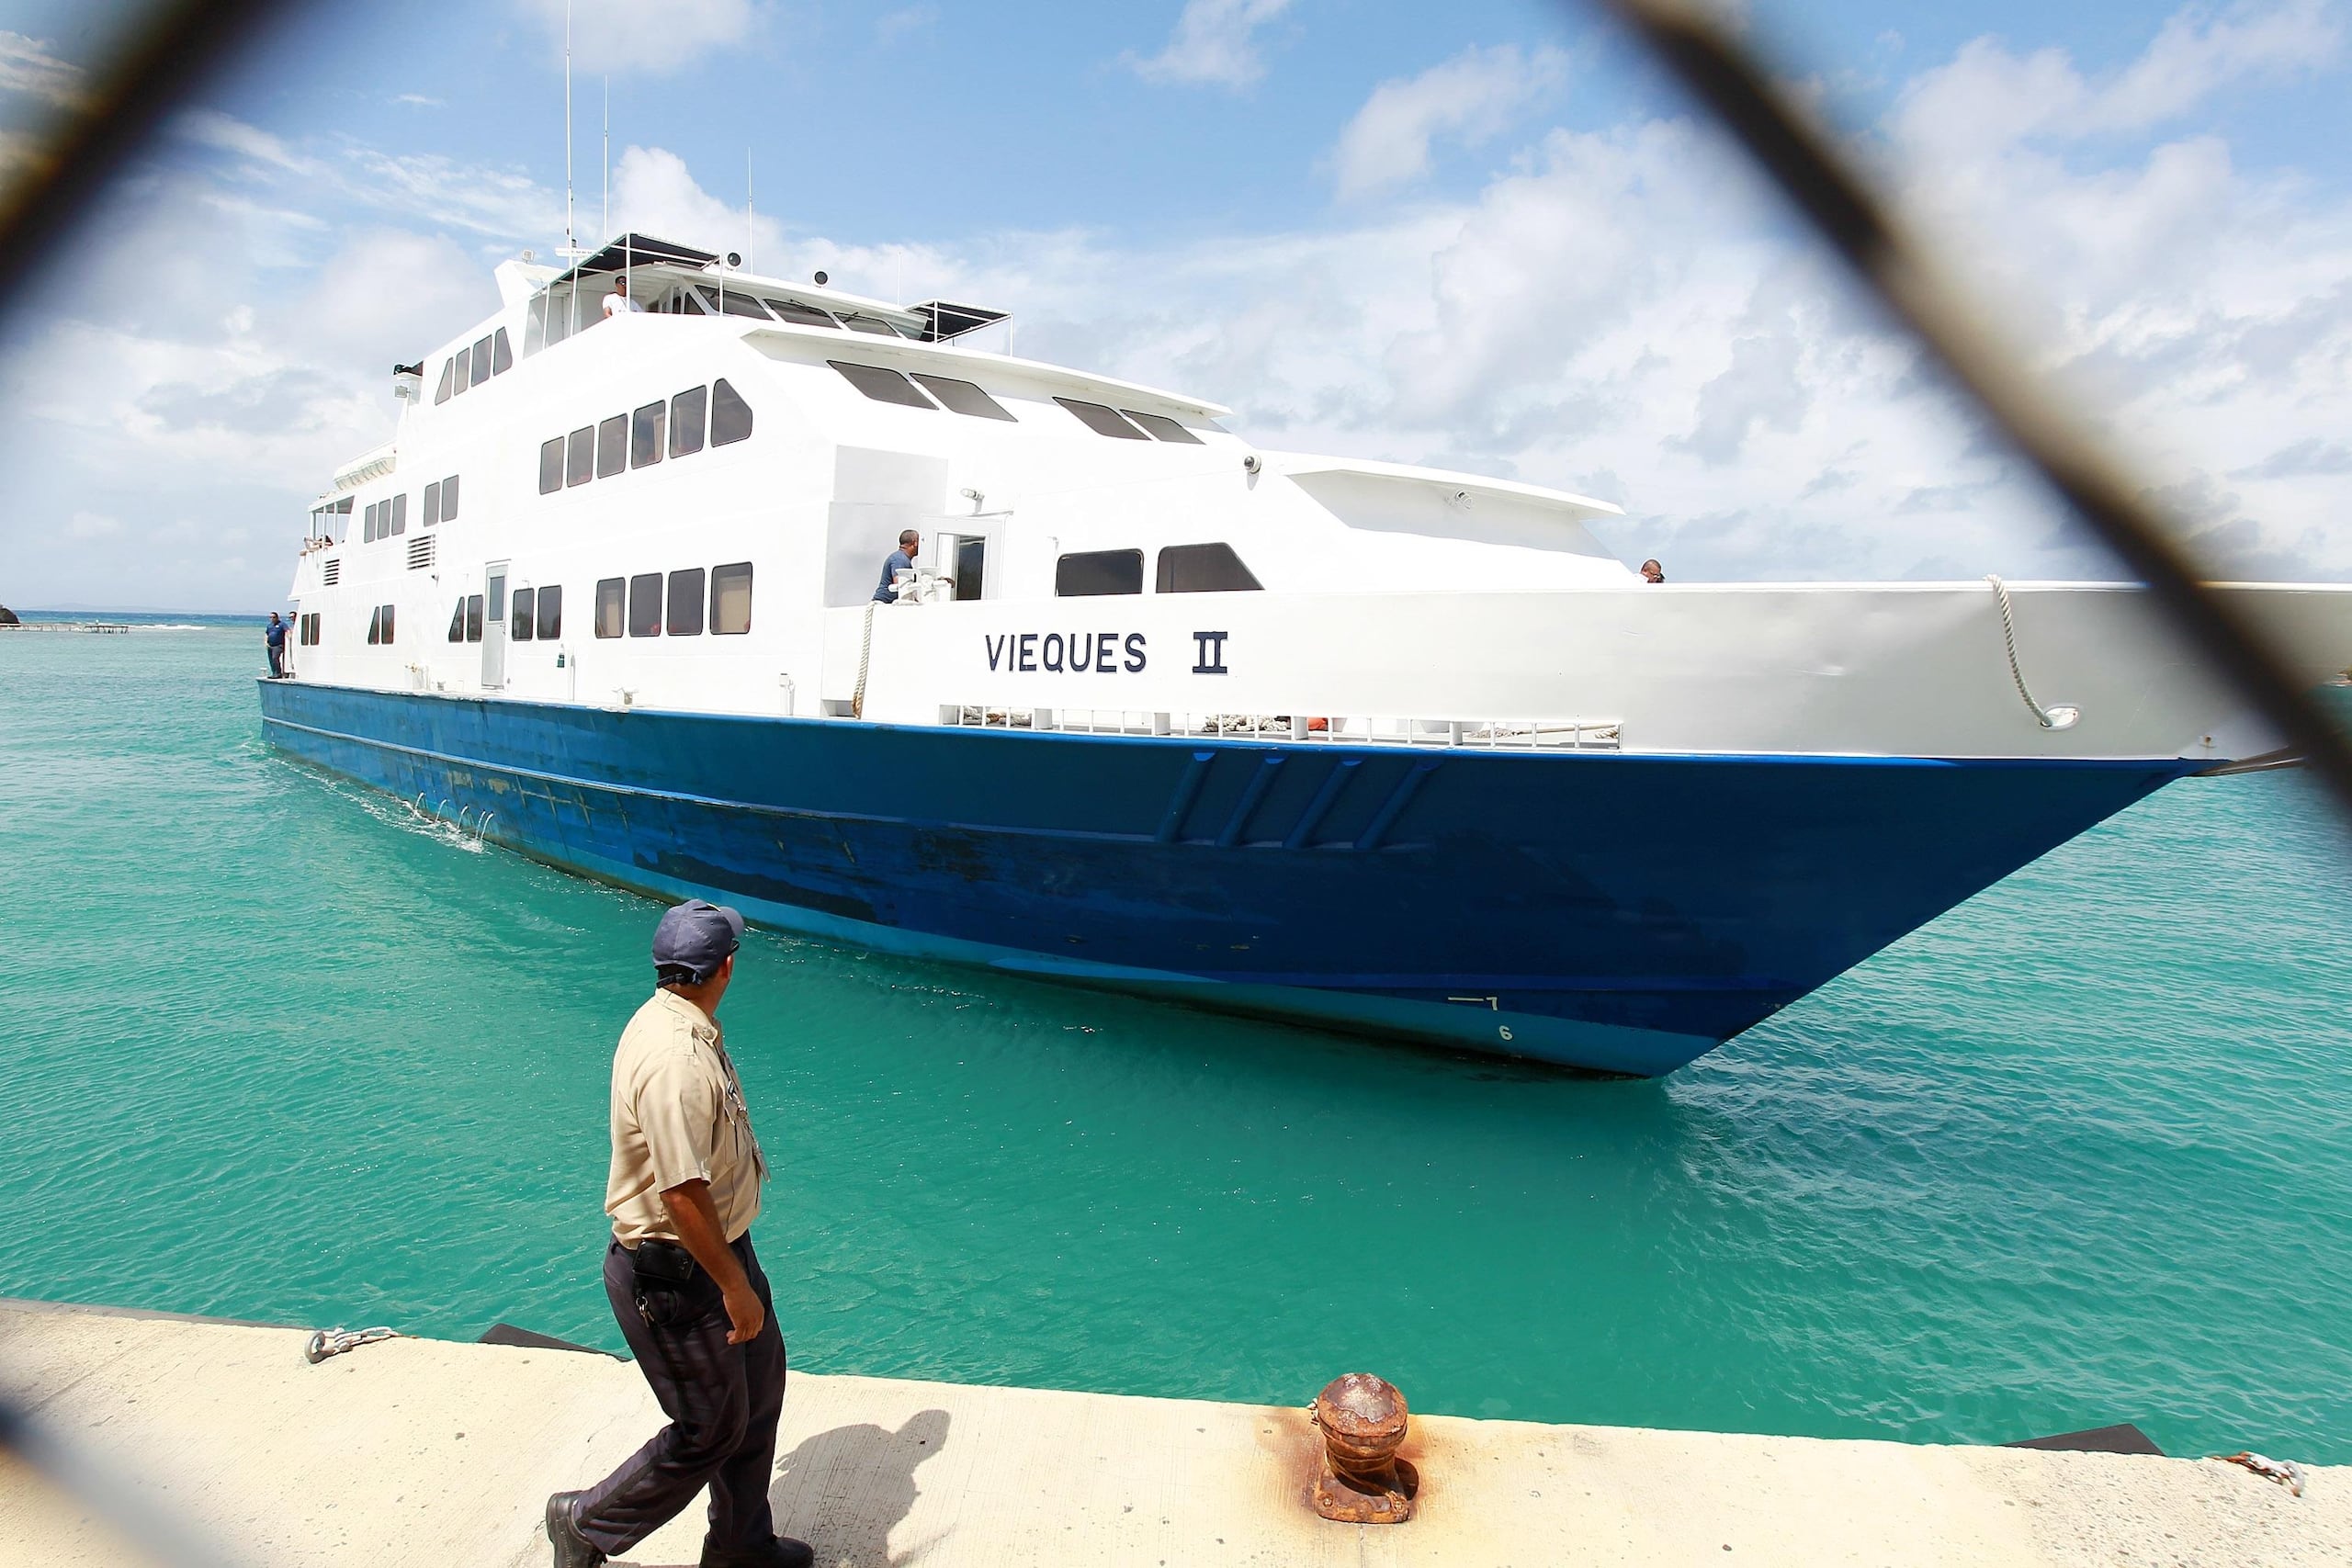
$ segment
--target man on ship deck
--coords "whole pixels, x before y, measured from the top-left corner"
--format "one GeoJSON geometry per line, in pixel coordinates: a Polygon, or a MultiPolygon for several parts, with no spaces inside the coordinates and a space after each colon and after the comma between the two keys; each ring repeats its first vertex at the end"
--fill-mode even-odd
{"type": "Polygon", "coordinates": [[[917,530],[909,529],[901,532],[899,538],[899,547],[887,558],[878,585],[873,596],[876,603],[897,604],[900,596],[896,582],[899,571],[912,572],[914,569],[914,560],[920,550],[920,536],[917,530]]]}
{"type": "Polygon", "coordinates": [[[744,920],[736,910],[695,899],[665,911],[652,941],[658,988],[627,1025],[614,1059],[610,1103],[611,1161],[606,1206],[614,1229],[602,1272],[617,1324],[670,1423],[597,1486],[549,1497],[546,1519],[557,1568],[598,1568],[608,1553],[627,1551],[681,1512],[706,1483],[711,1492],[702,1568],[807,1568],[814,1554],[806,1543],[775,1535],[768,1492],[786,1373],[786,1350],[775,1319],[771,1291],[749,1237],[768,1172],[715,1013],[730,980],[744,920]]]}

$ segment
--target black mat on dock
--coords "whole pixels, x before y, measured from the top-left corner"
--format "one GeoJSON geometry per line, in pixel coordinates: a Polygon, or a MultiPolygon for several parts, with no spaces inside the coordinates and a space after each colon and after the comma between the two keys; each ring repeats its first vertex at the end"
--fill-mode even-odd
{"type": "Polygon", "coordinates": [[[2002,1446],[2023,1449],[2163,1456],[2163,1450],[2135,1425],[2128,1422],[2068,1433],[2014,1441],[2002,1446]]]}
{"type": "Polygon", "coordinates": [[[563,1340],[514,1325],[502,1321],[494,1324],[479,1337],[478,1343],[520,1348],[549,1349],[609,1356],[610,1353],[563,1340]]]}

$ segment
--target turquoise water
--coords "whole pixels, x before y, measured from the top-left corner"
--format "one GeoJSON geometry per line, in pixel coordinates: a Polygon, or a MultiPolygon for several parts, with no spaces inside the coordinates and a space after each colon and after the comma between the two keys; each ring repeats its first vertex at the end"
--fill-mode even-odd
{"type": "MultiPolygon", "coordinates": [[[[2251,1447],[2301,1459],[2352,1462],[2352,950],[2346,861],[2300,781],[2277,775],[2182,784],[2067,847],[1693,1067],[1660,1082],[1595,1082],[754,936],[723,1013],[777,1175],[758,1233],[797,1364],[808,1368],[1295,1403],[1341,1370],[1380,1371],[1428,1412],[1813,1434],[1988,1441],[2135,1418],[2172,1452],[2251,1447]]],[[[645,987],[652,906],[415,821],[403,807],[274,759],[257,736],[258,632],[0,633],[0,1026],[13,1060],[0,1089],[0,1180],[17,1216],[0,1253],[0,1292],[469,1337],[495,1318],[617,1348],[597,1284],[608,1053],[645,987]]]]}

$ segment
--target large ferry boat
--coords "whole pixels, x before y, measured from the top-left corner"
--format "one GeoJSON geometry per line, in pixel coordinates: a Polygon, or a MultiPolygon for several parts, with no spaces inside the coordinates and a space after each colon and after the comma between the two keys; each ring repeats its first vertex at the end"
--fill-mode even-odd
{"type": "MultiPolygon", "coordinates": [[[[631,233],[565,268],[502,264],[500,310],[396,377],[397,438],[344,467],[316,502],[295,576],[291,674],[259,688],[266,734],[277,748],[555,864],[652,895],[722,897],[769,926],[831,942],[1629,1075],[1670,1072],[2151,790],[2273,747],[2165,631],[2132,585],[2065,583],[1648,583],[1587,530],[1617,507],[1549,488],[1396,464],[1261,449],[1203,399],[1014,356],[1004,313],[939,300],[902,305],[745,272],[734,259],[631,233]],[[920,535],[911,571],[885,574],[905,532],[920,535]]],[[[2237,584],[2306,657],[2313,682],[2352,661],[2352,589],[2237,584]]]]}

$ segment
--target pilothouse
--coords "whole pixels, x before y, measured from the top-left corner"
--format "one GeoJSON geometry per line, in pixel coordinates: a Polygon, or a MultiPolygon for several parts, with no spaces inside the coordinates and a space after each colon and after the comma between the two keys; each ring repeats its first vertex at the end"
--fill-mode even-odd
{"type": "MultiPolygon", "coordinates": [[[[293,675],[260,688],[266,733],[277,747],[563,867],[661,897],[720,896],[774,927],[868,950],[1147,992],[1198,1004],[1627,1074],[1669,1072],[2150,790],[2273,747],[2217,685],[2172,654],[2141,592],[2121,583],[1656,584],[1627,568],[1587,527],[1616,506],[1545,487],[1391,463],[1261,449],[1206,400],[1014,355],[1005,312],[937,299],[905,305],[746,272],[728,258],[632,232],[566,269],[503,263],[499,311],[394,375],[403,402],[394,439],[334,473],[296,565],[293,675]]],[[[2344,586],[2237,585],[2303,650],[2313,681],[2352,660],[2352,601],[2344,586]]]]}

